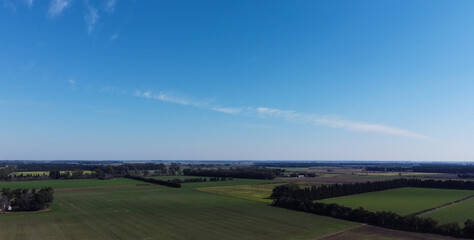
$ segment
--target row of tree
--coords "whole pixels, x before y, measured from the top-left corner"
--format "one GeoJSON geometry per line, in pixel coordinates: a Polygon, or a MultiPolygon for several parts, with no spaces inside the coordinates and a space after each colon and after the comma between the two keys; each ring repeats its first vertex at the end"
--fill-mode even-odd
{"type": "Polygon", "coordinates": [[[401,172],[412,171],[412,169],[407,167],[393,167],[375,166],[369,166],[364,168],[366,169],[364,170],[369,171],[373,171],[390,172],[401,172]]]}
{"type": "Polygon", "coordinates": [[[361,208],[354,209],[336,204],[330,204],[315,202],[308,199],[297,199],[289,197],[279,197],[274,200],[273,205],[275,206],[322,215],[338,218],[346,220],[360,222],[383,227],[407,231],[442,234],[457,237],[466,237],[470,238],[474,237],[474,223],[471,219],[466,221],[463,229],[455,222],[443,224],[440,225],[437,221],[430,218],[423,218],[411,215],[407,216],[403,216],[390,212],[383,211],[381,212],[371,212],[361,208]]]}
{"type": "Polygon", "coordinates": [[[48,188],[43,188],[38,191],[34,189],[31,190],[27,189],[17,189],[13,190],[8,188],[2,188],[1,195],[0,199],[6,200],[11,208],[12,211],[35,211],[45,209],[49,207],[52,203],[54,199],[53,195],[54,191],[51,187],[46,187],[48,188]]]}
{"type": "Polygon", "coordinates": [[[0,178],[1,180],[9,178],[9,174],[13,173],[15,170],[16,169],[12,166],[7,166],[3,167],[0,167],[0,178]]]}
{"type": "MultiPolygon", "coordinates": [[[[188,178],[184,179],[176,179],[168,180],[168,181],[180,183],[189,183],[202,182],[206,182],[208,181],[207,178],[188,178]]],[[[229,178],[221,177],[222,178],[216,177],[211,177],[210,176],[209,181],[230,181],[234,179],[230,177],[229,178]]]]}
{"type": "MultiPolygon", "coordinates": [[[[113,164],[99,164],[89,165],[73,163],[17,163],[16,167],[17,171],[75,171],[80,170],[87,171],[95,171],[109,175],[125,175],[133,173],[137,171],[152,171],[158,175],[176,175],[181,173],[181,167],[179,163],[171,163],[167,165],[163,163],[135,163],[113,164]]],[[[0,169],[0,177],[2,176],[0,169]]]]}
{"type": "Polygon", "coordinates": [[[241,167],[237,168],[220,168],[214,169],[188,168],[183,170],[183,175],[196,176],[221,177],[225,177],[226,178],[230,177],[235,178],[260,179],[274,179],[276,176],[281,175],[281,170],[279,169],[260,168],[250,167],[241,167]]]}
{"type": "Polygon", "coordinates": [[[422,164],[418,166],[415,166],[411,169],[415,172],[421,172],[442,173],[452,173],[457,174],[470,173],[474,173],[474,165],[468,164],[470,165],[456,164],[422,164]]]}
{"type": "Polygon", "coordinates": [[[83,178],[91,176],[91,174],[84,174],[84,171],[80,169],[74,169],[76,170],[68,171],[61,173],[61,171],[57,170],[53,170],[49,171],[49,177],[53,179],[62,179],[60,178],[69,179],[76,179],[83,178]]]}
{"type": "Polygon", "coordinates": [[[467,179],[474,179],[474,175],[472,174],[458,174],[458,178],[467,179]]]}
{"type": "Polygon", "coordinates": [[[410,179],[393,179],[395,180],[368,182],[364,183],[338,184],[314,186],[310,188],[301,189],[296,185],[281,185],[274,188],[271,196],[272,198],[289,197],[299,199],[317,200],[334,197],[378,191],[397,188],[406,187],[436,188],[451,189],[457,189],[474,190],[474,182],[470,181],[444,180],[432,180],[410,179]]]}
{"type": "Polygon", "coordinates": [[[179,182],[165,181],[152,178],[147,178],[139,176],[129,175],[124,176],[124,177],[136,180],[154,184],[161,185],[169,187],[177,188],[181,188],[181,184],[179,182]]]}

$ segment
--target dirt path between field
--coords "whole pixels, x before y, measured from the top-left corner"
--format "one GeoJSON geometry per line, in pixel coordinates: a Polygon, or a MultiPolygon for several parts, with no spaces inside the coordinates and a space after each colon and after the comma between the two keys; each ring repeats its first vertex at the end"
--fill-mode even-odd
{"type": "Polygon", "coordinates": [[[444,208],[463,201],[473,198],[474,198],[474,195],[461,199],[451,202],[445,204],[437,207],[428,209],[423,211],[412,214],[413,216],[417,216],[433,211],[444,208]]]}
{"type": "Polygon", "coordinates": [[[140,187],[146,187],[155,186],[157,185],[149,184],[140,184],[136,185],[131,185],[111,186],[104,186],[90,187],[70,188],[66,188],[54,189],[54,192],[64,192],[75,191],[94,190],[103,190],[120,189],[124,189],[140,187]]]}

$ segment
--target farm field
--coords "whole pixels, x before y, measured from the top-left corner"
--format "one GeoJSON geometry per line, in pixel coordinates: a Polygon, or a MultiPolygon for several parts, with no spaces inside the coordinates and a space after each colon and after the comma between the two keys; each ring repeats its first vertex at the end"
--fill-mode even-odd
{"type": "Polygon", "coordinates": [[[407,215],[416,213],[454,201],[474,195],[474,191],[470,190],[431,189],[429,188],[397,188],[399,189],[394,189],[368,193],[332,198],[321,200],[321,202],[328,203],[335,203],[344,206],[355,208],[362,207],[371,211],[390,211],[402,215],[407,215]]]}
{"type": "Polygon", "coordinates": [[[211,187],[205,187],[197,188],[197,190],[226,196],[238,198],[260,202],[268,203],[272,203],[272,199],[268,199],[272,193],[273,188],[280,184],[270,183],[268,184],[241,185],[235,186],[211,187]]]}
{"type": "Polygon", "coordinates": [[[182,184],[183,189],[184,188],[190,188],[211,187],[219,187],[229,186],[250,185],[266,184],[273,183],[283,183],[282,181],[276,180],[268,180],[248,179],[244,179],[234,178],[234,180],[228,181],[220,181],[206,182],[186,183],[182,184]]]}
{"type": "MultiPolygon", "coordinates": [[[[261,184],[272,183],[279,183],[284,181],[276,180],[268,180],[250,179],[234,178],[233,180],[219,181],[196,182],[194,183],[182,183],[182,187],[185,188],[214,187],[231,186],[241,185],[261,184]]],[[[191,176],[159,176],[155,177],[150,177],[152,178],[162,180],[182,179],[199,178],[204,178],[209,179],[209,177],[191,176]]]]}
{"type": "Polygon", "coordinates": [[[460,226],[464,226],[464,222],[468,219],[474,219],[474,198],[470,198],[454,204],[439,208],[421,215],[419,216],[426,217],[430,217],[442,223],[455,222],[459,223],[460,226]]]}
{"type": "Polygon", "coordinates": [[[51,180],[29,181],[0,181],[0,189],[5,188],[10,188],[14,189],[18,188],[39,189],[45,187],[51,187],[56,190],[56,189],[69,188],[80,188],[95,187],[118,186],[143,184],[144,182],[126,178],[115,178],[109,180],[87,179],[81,179],[59,180],[51,180]]]}
{"type": "MultiPolygon", "coordinates": [[[[262,202],[270,204],[273,200],[268,198],[272,195],[273,188],[279,185],[284,184],[284,182],[280,182],[276,183],[266,183],[246,185],[226,186],[220,186],[204,187],[196,188],[197,190],[216,194],[233,197],[255,201],[262,202]]],[[[320,183],[310,182],[297,183],[301,188],[314,186],[316,185],[320,185],[320,183]]]]}
{"type": "Polygon", "coordinates": [[[20,240],[33,239],[50,239],[54,240],[67,239],[247,239],[313,239],[355,227],[361,224],[331,218],[284,209],[271,207],[261,203],[197,191],[189,188],[176,189],[158,186],[137,186],[123,189],[67,191],[55,193],[55,201],[50,211],[30,213],[15,213],[0,216],[0,239],[16,239],[20,240]]]}
{"type": "Polygon", "coordinates": [[[449,237],[437,235],[408,232],[401,231],[378,227],[367,225],[362,225],[362,226],[351,229],[329,236],[318,239],[321,240],[364,240],[368,239],[385,240],[442,240],[452,240],[457,239],[449,237]]]}

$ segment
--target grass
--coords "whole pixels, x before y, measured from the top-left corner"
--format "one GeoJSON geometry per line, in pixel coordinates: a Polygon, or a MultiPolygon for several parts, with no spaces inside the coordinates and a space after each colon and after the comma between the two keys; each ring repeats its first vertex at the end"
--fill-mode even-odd
{"type": "Polygon", "coordinates": [[[5,188],[17,189],[18,188],[39,189],[45,187],[52,187],[53,189],[70,188],[100,187],[103,186],[117,186],[130,185],[143,184],[144,182],[139,181],[131,179],[123,178],[117,178],[108,180],[88,179],[82,179],[60,180],[52,180],[30,181],[22,181],[4,182],[0,182],[0,189],[5,188]]]}
{"type": "Polygon", "coordinates": [[[41,239],[61,240],[66,239],[99,239],[103,240],[114,239],[210,239],[258,239],[262,240],[271,239],[311,239],[352,228],[360,224],[301,212],[267,206],[257,202],[249,201],[202,192],[189,188],[176,189],[157,186],[118,189],[69,191],[55,193],[55,200],[51,211],[34,213],[14,213],[0,216],[0,239],[16,239],[20,240],[41,239]]]}
{"type": "Polygon", "coordinates": [[[421,215],[423,217],[430,217],[440,222],[441,224],[451,222],[457,222],[462,227],[464,226],[464,222],[468,219],[474,219],[474,197],[466,200],[434,210],[421,215]]]}
{"type": "Polygon", "coordinates": [[[389,190],[367,193],[321,200],[321,202],[328,203],[334,203],[353,208],[362,207],[371,211],[391,211],[398,214],[403,215],[413,214],[419,212],[470,196],[474,195],[474,191],[470,190],[431,189],[429,188],[400,188],[389,190]]]}
{"type": "Polygon", "coordinates": [[[272,183],[279,183],[282,181],[274,180],[267,180],[247,179],[240,179],[234,178],[234,180],[226,181],[214,181],[210,182],[210,181],[206,182],[188,183],[182,184],[183,189],[184,188],[192,188],[211,187],[221,187],[228,186],[249,185],[263,184],[272,183]]]}
{"type": "MultiPolygon", "coordinates": [[[[49,176],[49,171],[25,171],[23,172],[14,172],[13,174],[16,176],[18,176],[22,174],[25,176],[29,174],[33,176],[42,176],[44,175],[49,176]]],[[[89,170],[84,170],[83,173],[86,174],[90,174],[93,172],[89,170]]],[[[67,172],[72,172],[70,171],[60,171],[62,175],[63,174],[67,172]]]]}
{"type": "Polygon", "coordinates": [[[399,239],[408,240],[419,240],[423,239],[432,240],[454,240],[454,238],[444,236],[429,234],[418,233],[401,231],[367,225],[365,225],[355,228],[321,239],[322,240],[346,240],[350,239],[359,240],[371,239],[382,240],[401,240],[399,239]]]}
{"type": "Polygon", "coordinates": [[[205,187],[197,188],[197,190],[226,196],[239,198],[254,201],[267,203],[271,203],[273,199],[269,199],[270,196],[274,187],[281,184],[275,183],[271,183],[267,184],[242,185],[234,186],[210,187],[205,187]]]}
{"type": "MultiPolygon", "coordinates": [[[[268,203],[268,204],[272,202],[272,199],[269,199],[272,193],[274,187],[285,183],[283,182],[274,183],[270,182],[271,183],[265,183],[245,185],[224,186],[204,187],[196,188],[197,190],[216,194],[233,197],[260,202],[268,203]]],[[[305,182],[301,183],[297,183],[301,188],[319,185],[321,183],[310,183],[305,182]]]]}

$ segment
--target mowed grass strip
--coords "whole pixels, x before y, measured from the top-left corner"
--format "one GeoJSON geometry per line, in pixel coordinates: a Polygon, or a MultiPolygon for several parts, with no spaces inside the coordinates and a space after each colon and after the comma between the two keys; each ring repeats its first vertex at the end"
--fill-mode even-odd
{"type": "Polygon", "coordinates": [[[95,191],[75,191],[55,193],[55,201],[51,211],[35,213],[21,213],[9,214],[0,216],[0,239],[16,239],[20,240],[41,239],[61,240],[66,239],[99,239],[103,240],[114,239],[220,239],[262,239],[311,239],[359,226],[355,223],[301,212],[267,206],[260,203],[206,193],[184,188],[178,189],[157,186],[95,191]]]}
{"type": "Polygon", "coordinates": [[[110,180],[88,179],[81,179],[59,180],[51,180],[29,181],[4,181],[0,182],[0,189],[5,188],[18,189],[16,188],[39,189],[45,187],[52,187],[53,189],[72,188],[102,187],[113,186],[126,186],[131,185],[144,184],[144,182],[139,181],[131,179],[123,178],[115,178],[110,180]]]}
{"type": "Polygon", "coordinates": [[[464,222],[468,219],[474,220],[474,197],[466,200],[431,211],[421,215],[421,217],[430,217],[440,222],[441,224],[451,222],[457,222],[462,227],[464,226],[464,222]]]}
{"type": "Polygon", "coordinates": [[[344,206],[354,208],[362,207],[367,210],[372,211],[390,211],[402,215],[407,215],[419,212],[461,199],[474,195],[474,191],[470,190],[433,189],[431,188],[397,188],[399,189],[394,189],[368,193],[332,198],[321,200],[321,202],[328,203],[335,203],[344,206]]]}

